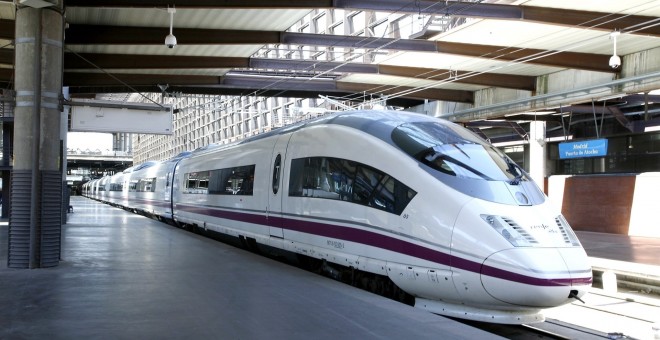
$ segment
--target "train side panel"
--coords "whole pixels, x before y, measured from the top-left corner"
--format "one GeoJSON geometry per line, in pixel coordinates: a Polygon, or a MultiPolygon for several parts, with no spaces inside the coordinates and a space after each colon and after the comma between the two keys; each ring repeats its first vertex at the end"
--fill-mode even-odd
{"type": "Polygon", "coordinates": [[[128,190],[129,206],[136,211],[146,215],[154,216],[155,207],[161,204],[160,196],[156,191],[157,177],[156,179],[157,169],[157,164],[151,163],[149,164],[144,164],[143,167],[137,167],[131,174],[129,182],[128,190]]]}
{"type": "MultiPolygon", "coordinates": [[[[437,296],[440,289],[447,298],[457,298],[450,267],[451,237],[458,210],[471,198],[454,192],[419,169],[418,164],[394,147],[378,139],[354,129],[340,126],[316,126],[295,133],[290,142],[286,169],[291,169],[291,161],[312,157],[322,157],[351,160],[359,165],[357,171],[366,172],[366,167],[392,177],[413,191],[414,196],[402,211],[388,211],[376,205],[380,202],[356,203],[338,196],[331,197],[323,188],[325,179],[332,176],[337,178],[336,169],[317,177],[317,188],[308,188],[302,198],[289,194],[284,197],[286,215],[291,216],[291,226],[285,228],[285,238],[300,244],[303,251],[309,255],[391,277],[399,287],[417,296],[437,296]],[[314,143],[318,140],[331,141],[324,143],[314,143]]],[[[300,185],[292,182],[302,180],[288,171],[284,187],[288,189],[300,185]]],[[[361,193],[354,192],[348,194],[357,196],[361,193]]]]}
{"type": "Polygon", "coordinates": [[[174,204],[174,218],[177,222],[238,237],[259,238],[263,244],[269,236],[268,219],[268,201],[267,191],[270,186],[270,163],[274,140],[269,138],[251,144],[247,147],[240,148],[235,146],[224,147],[220,150],[212,150],[194,154],[180,161],[175,171],[173,196],[174,204]],[[209,182],[215,183],[214,187],[209,187],[209,182]],[[210,181],[211,175],[215,178],[210,181]]]}
{"type": "Polygon", "coordinates": [[[120,172],[110,176],[107,187],[106,197],[107,202],[113,205],[118,206],[123,206],[125,200],[123,187],[125,174],[122,172],[120,172]]]}

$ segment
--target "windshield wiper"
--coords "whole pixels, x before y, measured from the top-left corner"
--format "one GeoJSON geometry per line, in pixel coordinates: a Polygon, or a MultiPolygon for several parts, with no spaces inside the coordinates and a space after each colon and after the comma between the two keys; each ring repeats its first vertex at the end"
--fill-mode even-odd
{"type": "Polygon", "coordinates": [[[437,151],[433,147],[428,149],[423,158],[422,159],[423,162],[441,171],[446,172],[446,170],[440,169],[434,165],[434,161],[439,158],[443,160],[448,162],[453,163],[469,171],[486,180],[492,181],[493,179],[485,174],[462,162],[452,157],[437,151]]]}
{"type": "Polygon", "coordinates": [[[513,178],[509,183],[509,184],[514,185],[519,185],[523,177],[523,173],[521,168],[508,157],[505,156],[503,157],[508,166],[507,172],[508,172],[514,176],[514,180],[513,178]]]}
{"type": "Polygon", "coordinates": [[[449,144],[452,146],[457,149],[464,155],[468,158],[471,158],[465,151],[456,144],[449,144]]]}

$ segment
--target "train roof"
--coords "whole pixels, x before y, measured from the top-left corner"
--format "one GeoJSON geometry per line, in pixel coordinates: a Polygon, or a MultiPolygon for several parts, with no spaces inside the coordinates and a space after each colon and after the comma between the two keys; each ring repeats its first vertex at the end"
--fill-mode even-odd
{"type": "Polygon", "coordinates": [[[293,132],[308,127],[322,125],[340,125],[357,129],[364,132],[372,135],[388,143],[393,144],[391,134],[394,129],[402,124],[414,122],[435,122],[443,124],[455,124],[448,121],[422,114],[404,111],[384,110],[356,110],[332,113],[321,117],[301,122],[280,128],[232,143],[223,145],[215,144],[210,144],[199,148],[193,151],[192,154],[203,154],[210,151],[248,143],[270,137],[293,132]]]}
{"type": "Polygon", "coordinates": [[[437,118],[422,114],[405,111],[383,110],[356,110],[354,111],[346,111],[333,113],[317,118],[284,127],[240,141],[239,143],[247,143],[272,136],[292,132],[310,126],[333,124],[351,127],[373,135],[384,140],[389,140],[389,135],[394,128],[404,123],[424,121],[443,121],[449,124],[453,123],[437,118]]]}
{"type": "Polygon", "coordinates": [[[148,168],[158,163],[158,161],[148,161],[146,162],[141,164],[134,167],[133,172],[148,168]]]}
{"type": "Polygon", "coordinates": [[[172,161],[179,160],[186,157],[190,156],[193,153],[189,151],[184,151],[169,159],[168,161],[172,161]]]}

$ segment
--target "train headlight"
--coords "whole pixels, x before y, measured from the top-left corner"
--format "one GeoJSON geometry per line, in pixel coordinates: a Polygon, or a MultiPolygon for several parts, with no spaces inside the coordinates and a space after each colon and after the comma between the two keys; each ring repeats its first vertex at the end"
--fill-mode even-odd
{"type": "Polygon", "coordinates": [[[493,215],[487,215],[481,214],[481,218],[506,240],[516,247],[530,247],[539,242],[514,221],[510,218],[493,215]]]}

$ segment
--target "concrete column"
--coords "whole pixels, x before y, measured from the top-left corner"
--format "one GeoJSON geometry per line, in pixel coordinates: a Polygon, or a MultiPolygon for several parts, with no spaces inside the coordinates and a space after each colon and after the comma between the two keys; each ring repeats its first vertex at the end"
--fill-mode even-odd
{"type": "Polygon", "coordinates": [[[115,151],[120,151],[121,149],[121,137],[120,133],[113,133],[112,136],[113,143],[112,150],[115,151]]]}
{"type": "MultiPolygon", "coordinates": [[[[3,166],[13,166],[12,152],[13,134],[14,128],[13,123],[8,123],[6,122],[2,124],[2,138],[3,140],[2,149],[3,154],[2,161],[3,166]]],[[[9,209],[11,200],[10,197],[10,188],[11,182],[10,171],[1,171],[2,183],[2,207],[0,213],[0,217],[4,219],[9,216],[9,209]]]]}
{"type": "Polygon", "coordinates": [[[112,134],[113,138],[113,151],[126,152],[129,150],[129,136],[131,136],[127,133],[114,133],[112,134]]]}
{"type": "MultiPolygon", "coordinates": [[[[67,164],[68,157],[67,150],[68,146],[67,145],[68,140],[67,136],[68,130],[68,117],[70,109],[70,105],[64,105],[60,115],[60,132],[62,156],[61,163],[63,194],[63,205],[61,211],[61,215],[62,223],[65,224],[68,219],[68,207],[70,203],[70,195],[67,178],[68,171],[67,164]]],[[[62,89],[62,98],[68,100],[70,99],[69,88],[64,86],[62,89]]]]}
{"type": "Polygon", "coordinates": [[[57,5],[39,9],[17,5],[15,27],[15,85],[16,95],[14,149],[14,164],[12,176],[12,205],[9,224],[9,268],[36,268],[55,266],[59,259],[61,218],[62,176],[61,172],[63,160],[61,156],[60,129],[61,114],[60,101],[62,85],[63,37],[64,21],[62,11],[62,2],[58,1],[57,5]],[[29,236],[24,236],[27,231],[29,236]]]}
{"type": "Polygon", "coordinates": [[[544,180],[546,176],[546,154],[545,131],[546,124],[543,122],[536,121],[530,123],[529,155],[529,173],[532,178],[542,190],[544,186],[544,180]]]}

